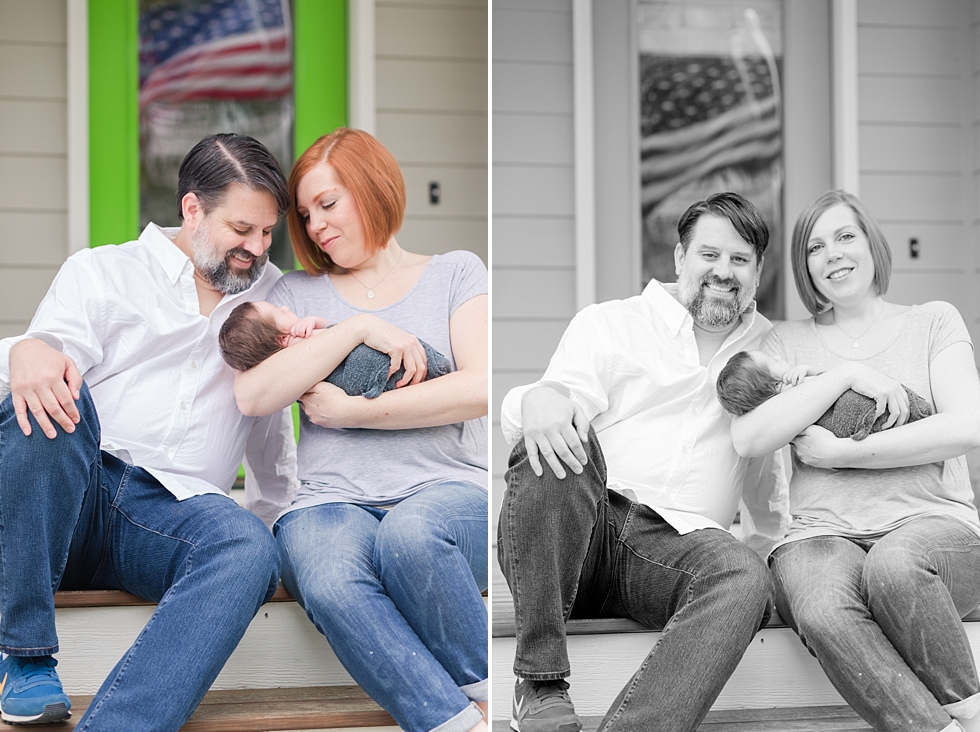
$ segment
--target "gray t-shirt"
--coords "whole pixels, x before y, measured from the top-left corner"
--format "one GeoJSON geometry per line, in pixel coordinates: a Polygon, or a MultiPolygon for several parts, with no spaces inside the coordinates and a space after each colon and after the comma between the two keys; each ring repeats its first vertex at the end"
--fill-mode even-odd
{"type": "MultiPolygon", "coordinates": [[[[300,488],[290,510],[331,502],[343,502],[367,505],[391,505],[435,483],[448,480],[465,480],[486,489],[488,484],[487,417],[454,424],[403,430],[337,429],[322,428],[310,422],[301,407],[298,457],[300,488]]],[[[300,270],[287,274],[275,285],[268,300],[277,305],[286,305],[300,317],[315,315],[336,323],[363,312],[373,314],[428,343],[451,361],[453,371],[456,367],[450,341],[449,319],[459,306],[471,298],[488,292],[487,270],[480,259],[470,252],[455,251],[433,257],[410,292],[398,302],[377,311],[358,308],[342,298],[327,275],[312,276],[300,270]]]]}
{"type": "MultiPolygon", "coordinates": [[[[793,473],[790,485],[790,508],[793,520],[788,534],[782,543],[820,535],[832,535],[874,540],[912,519],[928,515],[947,515],[963,521],[980,532],[980,521],[975,507],[965,457],[917,466],[882,469],[820,469],[801,463],[793,447],[793,473]]],[[[766,338],[762,348],[770,355],[795,365],[804,364],[823,371],[849,360],[857,361],[904,384],[935,406],[930,379],[930,363],[943,349],[956,342],[972,342],[961,316],[953,306],[944,302],[931,302],[910,308],[900,332],[894,341],[877,354],[863,359],[846,359],[827,349],[816,328],[814,320],[788,321],[777,325],[766,338]]]]}

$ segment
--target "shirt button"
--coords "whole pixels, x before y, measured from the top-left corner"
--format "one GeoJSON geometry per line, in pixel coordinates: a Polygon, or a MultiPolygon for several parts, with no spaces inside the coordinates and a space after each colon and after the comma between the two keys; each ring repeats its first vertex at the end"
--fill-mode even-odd
{"type": "Polygon", "coordinates": [[[193,361],[191,362],[190,363],[190,367],[192,370],[196,370],[198,366],[197,362],[193,361]]]}
{"type": "Polygon", "coordinates": [[[182,411],[186,411],[187,409],[187,407],[186,403],[182,402],[181,401],[180,408],[182,411]]]}

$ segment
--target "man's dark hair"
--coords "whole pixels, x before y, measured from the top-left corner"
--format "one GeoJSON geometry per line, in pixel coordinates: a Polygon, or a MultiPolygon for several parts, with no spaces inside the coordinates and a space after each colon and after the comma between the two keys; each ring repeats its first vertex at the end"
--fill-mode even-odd
{"type": "Polygon", "coordinates": [[[681,217],[678,223],[678,232],[683,250],[687,252],[697,221],[704,215],[714,215],[728,219],[739,236],[754,249],[757,258],[760,263],[769,241],[769,231],[766,222],[753,204],[735,192],[722,192],[711,196],[690,206],[681,217]]]}
{"type": "Polygon", "coordinates": [[[290,201],[286,179],[277,160],[264,145],[252,137],[230,133],[221,133],[204,138],[192,148],[182,161],[178,176],[177,203],[179,219],[183,220],[181,201],[187,193],[195,193],[200,200],[205,214],[209,213],[220,204],[229,185],[239,183],[253,190],[269,192],[276,200],[278,215],[282,215],[288,210],[290,201]]]}
{"type": "Polygon", "coordinates": [[[223,358],[228,365],[239,371],[247,371],[283,348],[279,338],[282,334],[273,322],[260,316],[253,302],[244,302],[233,310],[223,324],[219,332],[219,347],[223,358]]]}
{"type": "Polygon", "coordinates": [[[743,351],[735,354],[721,370],[716,385],[718,400],[726,411],[735,416],[741,416],[751,411],[779,392],[780,380],[774,379],[766,368],[757,362],[748,352],[743,351]]]}

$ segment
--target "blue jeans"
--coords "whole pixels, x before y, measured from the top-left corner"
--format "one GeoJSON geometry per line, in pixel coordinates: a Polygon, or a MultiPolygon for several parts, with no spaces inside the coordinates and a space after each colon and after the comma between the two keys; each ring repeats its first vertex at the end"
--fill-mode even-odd
{"type": "Polygon", "coordinates": [[[283,561],[283,581],[357,683],[408,732],[463,732],[483,718],[474,703],[488,700],[487,611],[480,593],[487,587],[488,555],[488,492],[466,482],[445,482],[426,488],[388,510],[345,503],[329,503],[291,511],[279,519],[274,529],[283,561]]]}
{"type": "Polygon", "coordinates": [[[77,404],[82,419],[74,432],[48,440],[34,422],[32,435],[25,438],[17,424],[9,396],[0,406],[0,651],[17,656],[47,656],[58,652],[53,596],[55,590],[122,589],[159,604],[149,622],[104,682],[76,728],[77,732],[110,731],[177,730],[188,719],[240,640],[258,608],[274,592],[278,579],[278,555],[273,536],[259,519],[223,495],[203,495],[178,502],[151,474],[100,451],[100,424],[86,385],[77,404]]]}
{"type": "Polygon", "coordinates": [[[546,465],[542,478],[534,475],[521,442],[512,451],[499,524],[498,558],[513,595],[517,630],[516,676],[540,681],[568,677],[570,670],[565,639],[565,620],[572,618],[624,617],[665,633],[613,703],[599,727],[600,732],[663,730],[680,732],[696,730],[757,632],[772,612],[772,582],[762,558],[724,530],[704,529],[681,535],[653,510],[606,488],[606,467],[595,432],[590,430],[585,471],[558,480],[546,465]]]}
{"type": "Polygon", "coordinates": [[[980,687],[971,649],[960,619],[980,603],[980,535],[959,521],[945,516],[921,517],[893,530],[875,543],[829,536],[804,539],[778,547],[771,559],[779,614],[794,628],[840,694],[874,729],[901,732],[937,732],[951,724],[950,708],[959,708],[965,718],[980,710],[980,687]]]}

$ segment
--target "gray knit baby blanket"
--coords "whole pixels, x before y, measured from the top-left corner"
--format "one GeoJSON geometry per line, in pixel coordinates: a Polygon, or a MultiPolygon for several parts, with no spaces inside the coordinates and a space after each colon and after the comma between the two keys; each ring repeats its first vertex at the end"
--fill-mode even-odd
{"type": "MultiPolygon", "coordinates": [[[[350,353],[325,380],[341,388],[350,396],[363,396],[370,399],[376,398],[384,391],[393,390],[397,381],[404,375],[404,367],[399,368],[391,377],[387,378],[391,360],[388,355],[363,344],[359,344],[350,353]]],[[[427,359],[427,380],[449,373],[452,369],[449,359],[421,340],[427,359]]]]}
{"type": "MultiPolygon", "coordinates": [[[[832,432],[839,438],[851,437],[856,440],[863,440],[871,433],[881,431],[882,425],[887,417],[887,411],[875,420],[876,404],[874,400],[850,389],[840,396],[835,402],[820,418],[815,424],[832,432]]],[[[909,398],[909,413],[908,422],[912,422],[934,414],[931,404],[913,391],[903,386],[909,398]]]]}

